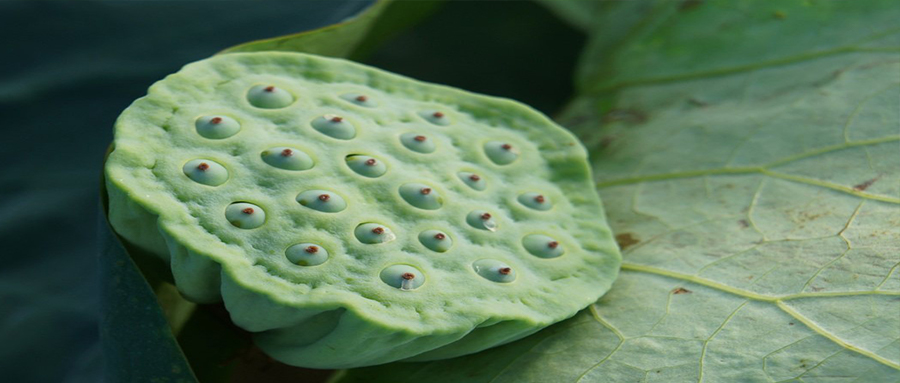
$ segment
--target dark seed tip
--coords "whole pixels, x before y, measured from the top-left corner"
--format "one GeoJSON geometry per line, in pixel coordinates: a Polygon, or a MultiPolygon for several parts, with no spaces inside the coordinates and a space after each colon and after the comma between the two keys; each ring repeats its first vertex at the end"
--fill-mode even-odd
{"type": "Polygon", "coordinates": [[[375,234],[379,235],[384,233],[384,228],[380,227],[377,227],[371,230],[375,234]]]}
{"type": "Polygon", "coordinates": [[[445,115],[441,112],[434,112],[433,115],[433,117],[438,118],[443,118],[444,116],[445,115]]]}
{"type": "Polygon", "coordinates": [[[490,213],[485,213],[481,215],[481,219],[483,220],[487,220],[491,218],[492,217],[490,213]]]}
{"type": "Polygon", "coordinates": [[[498,272],[503,275],[508,275],[512,271],[511,268],[507,267],[502,268],[498,269],[498,272]]]}
{"type": "Polygon", "coordinates": [[[308,253],[317,253],[318,251],[318,247],[314,246],[309,246],[304,250],[308,253]]]}
{"type": "Polygon", "coordinates": [[[505,150],[511,150],[512,148],[513,147],[509,144],[505,144],[501,145],[501,148],[505,150]]]}
{"type": "Polygon", "coordinates": [[[438,233],[433,237],[438,240],[442,240],[446,238],[445,234],[441,233],[438,233]]]}
{"type": "Polygon", "coordinates": [[[558,247],[559,243],[556,241],[552,241],[547,244],[547,245],[549,248],[554,249],[558,247]]]}
{"type": "Polygon", "coordinates": [[[245,214],[252,214],[254,213],[254,209],[249,207],[244,209],[241,211],[245,214]]]}
{"type": "Polygon", "coordinates": [[[472,181],[476,181],[476,182],[480,180],[481,179],[480,176],[476,175],[477,174],[473,174],[468,178],[472,181]]]}
{"type": "Polygon", "coordinates": [[[275,87],[270,85],[263,89],[267,92],[273,92],[275,89],[275,87]]]}
{"type": "Polygon", "coordinates": [[[281,153],[281,155],[285,157],[289,157],[292,156],[293,152],[291,149],[284,149],[281,153]]]}
{"type": "Polygon", "coordinates": [[[409,272],[402,274],[401,277],[402,278],[405,280],[411,280],[415,278],[415,275],[412,273],[407,273],[409,272]]]}
{"type": "Polygon", "coordinates": [[[426,195],[430,194],[432,190],[431,188],[423,188],[420,190],[421,194],[426,195]]]}
{"type": "Polygon", "coordinates": [[[427,139],[426,137],[421,135],[418,135],[414,137],[414,139],[415,141],[422,142],[426,140],[427,139]]]}
{"type": "Polygon", "coordinates": [[[218,124],[222,122],[222,118],[218,117],[215,117],[210,120],[210,123],[214,124],[218,124]]]}
{"type": "Polygon", "coordinates": [[[197,167],[198,170],[205,171],[208,169],[209,169],[209,165],[207,163],[203,162],[201,162],[197,167]]]}
{"type": "Polygon", "coordinates": [[[363,102],[367,101],[367,97],[364,95],[360,95],[355,98],[355,100],[359,102],[363,102]]]}
{"type": "Polygon", "coordinates": [[[534,201],[538,203],[544,203],[545,201],[545,197],[541,195],[537,195],[539,196],[534,197],[534,201]]]}
{"type": "Polygon", "coordinates": [[[367,165],[372,166],[376,164],[376,160],[374,159],[369,159],[364,163],[367,165]]]}
{"type": "Polygon", "coordinates": [[[331,118],[330,121],[336,123],[342,122],[343,118],[339,116],[335,116],[331,118]]]}
{"type": "Polygon", "coordinates": [[[325,202],[329,201],[330,197],[328,194],[322,194],[318,196],[318,199],[323,202],[325,202]]]}

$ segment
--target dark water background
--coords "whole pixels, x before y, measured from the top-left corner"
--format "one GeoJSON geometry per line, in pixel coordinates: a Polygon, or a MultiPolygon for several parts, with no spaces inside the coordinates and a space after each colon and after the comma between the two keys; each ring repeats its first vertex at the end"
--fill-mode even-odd
{"type": "MultiPolygon", "coordinates": [[[[112,122],[132,101],[144,95],[148,86],[192,61],[206,58],[225,48],[243,42],[307,30],[338,22],[366,8],[371,1],[208,1],[128,1],[80,2],[0,1],[0,271],[0,380],[7,382],[93,382],[102,380],[102,364],[98,336],[99,301],[97,291],[97,241],[98,188],[103,155],[112,137],[112,122]]],[[[552,115],[571,95],[571,71],[585,37],[562,24],[542,8],[530,2],[449,2],[425,22],[403,32],[362,59],[365,63],[423,80],[447,84],[473,91],[518,99],[552,115]]]]}

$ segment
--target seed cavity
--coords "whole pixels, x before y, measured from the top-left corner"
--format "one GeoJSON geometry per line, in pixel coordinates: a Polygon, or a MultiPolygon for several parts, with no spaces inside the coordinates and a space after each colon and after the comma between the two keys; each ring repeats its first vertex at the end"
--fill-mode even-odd
{"type": "Polygon", "coordinates": [[[195,122],[195,129],[200,136],[210,139],[222,139],[230,137],[238,133],[241,128],[241,124],[233,118],[226,116],[201,116],[195,122]]]}
{"type": "Polygon", "coordinates": [[[424,273],[419,269],[409,265],[403,265],[401,264],[389,266],[382,270],[380,274],[381,280],[388,285],[404,291],[409,291],[419,288],[425,281],[424,273]]]}
{"type": "Polygon", "coordinates": [[[332,213],[343,211],[347,206],[345,201],[341,196],[329,191],[321,190],[308,190],[299,194],[296,199],[301,205],[321,212],[332,213]]]}
{"type": "Polygon", "coordinates": [[[251,87],[247,94],[247,99],[250,104],[258,108],[269,109],[277,109],[286,107],[294,102],[294,97],[288,92],[273,85],[256,85],[251,87]]]}
{"type": "Polygon", "coordinates": [[[419,241],[427,248],[436,252],[446,252],[452,247],[453,243],[452,239],[444,232],[437,230],[425,230],[418,235],[419,241]]]}
{"type": "Polygon", "coordinates": [[[426,154],[434,152],[436,148],[436,146],[433,140],[427,138],[427,136],[411,132],[409,133],[405,133],[400,136],[400,141],[406,148],[415,152],[426,154]]]}
{"type": "Polygon", "coordinates": [[[541,234],[529,234],[524,237],[522,241],[523,247],[531,254],[540,258],[555,258],[564,254],[566,249],[555,239],[549,236],[541,234]]]}
{"type": "Polygon", "coordinates": [[[346,163],[349,168],[358,174],[364,176],[364,177],[375,178],[379,177],[385,174],[387,169],[386,165],[381,161],[373,157],[364,155],[350,155],[346,157],[346,163]]]}
{"type": "Polygon", "coordinates": [[[266,217],[264,210],[257,205],[245,202],[237,202],[229,205],[225,210],[225,216],[226,220],[236,227],[243,229],[251,229],[259,227],[265,223],[266,217]]]}
{"type": "Polygon", "coordinates": [[[358,93],[348,93],[340,96],[343,100],[351,103],[356,105],[370,108],[379,106],[378,103],[370,96],[358,93]]]}
{"type": "Polygon", "coordinates": [[[430,186],[419,183],[409,183],[402,185],[399,189],[399,194],[406,202],[415,207],[426,210],[434,210],[439,209],[442,205],[443,200],[437,191],[433,190],[430,186]]]}
{"type": "Polygon", "coordinates": [[[486,211],[480,210],[473,210],[467,215],[466,220],[468,224],[472,227],[477,229],[490,231],[492,232],[497,230],[498,225],[495,219],[492,214],[486,211]]]}
{"type": "Polygon", "coordinates": [[[518,196],[517,200],[521,204],[529,208],[540,211],[545,211],[550,210],[553,206],[552,201],[547,197],[543,195],[536,192],[527,192],[518,196]]]}
{"type": "Polygon", "coordinates": [[[488,280],[499,283],[508,283],[513,282],[516,278],[516,273],[514,269],[505,263],[501,261],[493,259],[481,259],[474,262],[472,266],[475,272],[479,275],[488,280]]]}
{"type": "Polygon", "coordinates": [[[358,225],[354,232],[357,239],[364,244],[376,244],[390,242],[397,238],[395,235],[387,226],[376,223],[364,223],[359,225],[358,225]]]}
{"type": "Polygon", "coordinates": [[[298,149],[290,147],[273,147],[261,152],[261,157],[264,162],[271,166],[285,170],[298,171],[311,169],[314,165],[313,159],[306,153],[298,149]]]}
{"type": "Polygon", "coordinates": [[[420,117],[433,124],[441,126],[445,126],[451,123],[450,119],[443,111],[433,110],[425,110],[418,113],[420,117]]]}
{"type": "Polygon", "coordinates": [[[229,172],[224,166],[214,161],[207,159],[195,159],[184,164],[182,169],[184,174],[192,180],[198,183],[209,186],[217,186],[226,182],[229,177],[229,172]]]}
{"type": "Polygon", "coordinates": [[[285,254],[288,260],[294,264],[301,266],[314,266],[322,264],[328,260],[328,251],[320,245],[311,243],[301,243],[290,246],[285,250],[285,254]]]}
{"type": "Polygon", "coordinates": [[[480,176],[474,173],[462,171],[457,173],[461,181],[474,190],[478,191],[482,191],[486,189],[486,181],[480,176]]]}
{"type": "Polygon", "coordinates": [[[508,143],[500,141],[489,141],[484,144],[484,149],[485,153],[491,161],[498,165],[507,165],[516,161],[519,155],[518,150],[508,143]]]}
{"type": "Polygon", "coordinates": [[[311,122],[311,126],[316,130],[321,133],[336,139],[348,140],[354,138],[356,135],[356,128],[348,121],[342,117],[330,114],[326,114],[315,119],[311,122]]]}

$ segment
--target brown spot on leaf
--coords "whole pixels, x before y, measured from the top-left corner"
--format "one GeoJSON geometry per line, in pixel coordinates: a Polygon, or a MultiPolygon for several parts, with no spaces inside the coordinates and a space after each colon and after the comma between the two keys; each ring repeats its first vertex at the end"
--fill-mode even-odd
{"type": "Polygon", "coordinates": [[[610,136],[602,136],[599,143],[599,148],[604,149],[610,146],[610,145],[615,139],[614,137],[610,136]]]}
{"type": "Polygon", "coordinates": [[[688,101],[692,106],[699,107],[706,107],[710,105],[709,103],[698,99],[696,98],[692,97],[688,99],[688,101]]]}
{"type": "Polygon", "coordinates": [[[677,294],[675,295],[682,294],[688,294],[692,293],[692,291],[684,288],[682,287],[677,287],[670,292],[673,294],[677,294]]]}
{"type": "Polygon", "coordinates": [[[787,323],[791,326],[792,326],[795,324],[792,322],[787,323]]]}
{"type": "Polygon", "coordinates": [[[678,8],[679,11],[689,11],[703,4],[703,0],[684,0],[686,1],[682,1],[678,8]]]}
{"type": "Polygon", "coordinates": [[[639,240],[630,233],[622,233],[615,236],[616,241],[622,251],[633,245],[639,243],[639,240]]]}
{"type": "Polygon", "coordinates": [[[783,11],[778,10],[778,11],[773,12],[773,17],[775,17],[777,19],[782,20],[786,18],[787,16],[787,14],[783,11]]]}
{"type": "Polygon", "coordinates": [[[854,186],[852,190],[859,191],[863,191],[865,190],[877,181],[882,176],[879,176],[861,183],[854,186]]]}
{"type": "Polygon", "coordinates": [[[741,227],[743,228],[747,228],[750,226],[748,220],[744,219],[742,219],[738,221],[741,227]]]}

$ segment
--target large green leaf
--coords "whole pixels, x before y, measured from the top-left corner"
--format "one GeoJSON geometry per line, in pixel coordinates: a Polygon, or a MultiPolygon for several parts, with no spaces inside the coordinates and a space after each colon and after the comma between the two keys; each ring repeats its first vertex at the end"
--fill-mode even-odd
{"type": "Polygon", "coordinates": [[[578,316],[519,342],[460,359],[414,364],[397,364],[349,371],[342,381],[508,382],[707,381],[900,382],[900,44],[900,9],[894,2],[728,1],[684,2],[624,3],[597,8],[595,35],[583,57],[580,79],[583,91],[560,120],[579,134],[591,151],[598,187],[625,257],[622,274],[609,294],[578,316]],[[640,17],[609,17],[644,10],[640,17]]]}

